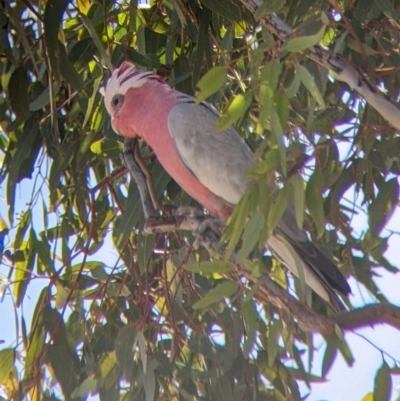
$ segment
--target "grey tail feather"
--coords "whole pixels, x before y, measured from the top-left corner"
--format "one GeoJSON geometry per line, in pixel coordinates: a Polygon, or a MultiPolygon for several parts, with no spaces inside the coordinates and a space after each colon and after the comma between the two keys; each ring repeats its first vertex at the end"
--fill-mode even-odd
{"type": "Polygon", "coordinates": [[[334,312],[338,312],[347,311],[348,309],[346,306],[338,296],[329,286],[325,286],[329,295],[330,301],[326,303],[329,308],[334,312]]]}

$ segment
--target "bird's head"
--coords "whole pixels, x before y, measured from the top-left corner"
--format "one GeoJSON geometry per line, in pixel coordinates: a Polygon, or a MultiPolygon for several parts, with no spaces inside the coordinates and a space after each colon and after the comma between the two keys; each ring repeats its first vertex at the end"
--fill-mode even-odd
{"type": "Polygon", "coordinates": [[[135,67],[132,63],[125,61],[119,68],[114,70],[111,76],[108,80],[105,86],[100,88],[100,92],[104,97],[105,106],[112,120],[121,108],[124,102],[126,93],[130,88],[136,88],[141,86],[145,83],[147,78],[154,75],[153,73],[141,71],[135,67]]]}

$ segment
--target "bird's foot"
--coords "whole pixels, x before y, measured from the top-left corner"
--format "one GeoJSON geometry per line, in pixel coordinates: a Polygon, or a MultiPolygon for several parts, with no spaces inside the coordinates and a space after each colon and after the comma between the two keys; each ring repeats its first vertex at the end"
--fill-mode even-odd
{"type": "Polygon", "coordinates": [[[215,248],[215,244],[218,243],[224,229],[225,225],[223,221],[217,218],[210,217],[205,217],[205,220],[200,223],[193,232],[193,234],[196,238],[193,244],[194,249],[198,249],[202,244],[207,250],[212,243],[212,248],[215,248]]]}
{"type": "Polygon", "coordinates": [[[180,206],[173,211],[174,216],[185,217],[195,217],[197,218],[208,217],[204,215],[204,210],[197,208],[189,206],[180,206]]]}
{"type": "Polygon", "coordinates": [[[169,208],[168,212],[164,211],[162,215],[151,217],[147,219],[144,228],[144,234],[159,233],[166,233],[172,231],[188,230],[194,232],[198,230],[206,220],[212,219],[208,216],[205,216],[202,210],[191,207],[180,207],[176,209],[169,208]]]}

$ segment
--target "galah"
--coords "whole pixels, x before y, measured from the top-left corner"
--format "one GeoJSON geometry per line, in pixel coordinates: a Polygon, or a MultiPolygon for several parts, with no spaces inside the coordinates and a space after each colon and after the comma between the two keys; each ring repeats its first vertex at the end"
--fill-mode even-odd
{"type": "MultiPolygon", "coordinates": [[[[129,138],[141,138],[150,146],[165,169],[184,191],[196,200],[214,216],[226,221],[251,183],[244,175],[249,168],[254,166],[256,162],[252,151],[234,127],[230,127],[223,131],[219,131],[216,126],[219,116],[215,109],[205,102],[197,104],[194,98],[171,88],[157,75],[139,70],[131,62],[124,62],[118,69],[114,70],[102,91],[107,111],[111,117],[111,124],[116,133],[129,138]]],[[[298,227],[293,207],[289,206],[272,234],[266,242],[266,246],[276,258],[298,277],[303,277],[305,282],[336,311],[345,308],[335,291],[346,295],[350,293],[349,285],[334,263],[311,242],[305,232],[298,227]],[[298,271],[299,263],[303,271],[298,271]]]]}

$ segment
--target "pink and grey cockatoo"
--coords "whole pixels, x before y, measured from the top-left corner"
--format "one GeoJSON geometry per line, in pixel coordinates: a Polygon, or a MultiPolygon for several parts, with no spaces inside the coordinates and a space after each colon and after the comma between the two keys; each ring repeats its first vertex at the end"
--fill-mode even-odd
{"type": "MultiPolygon", "coordinates": [[[[103,91],[106,109],[110,115],[113,129],[120,135],[130,138],[140,137],[150,146],[165,169],[184,191],[196,200],[214,216],[226,221],[233,209],[251,184],[250,180],[244,176],[245,171],[256,164],[252,151],[234,127],[230,127],[222,132],[215,127],[219,116],[215,109],[206,103],[196,104],[195,99],[170,87],[157,75],[139,70],[129,62],[125,62],[113,72],[103,91]]],[[[304,277],[305,282],[335,310],[343,309],[343,305],[335,291],[346,295],[351,292],[347,281],[329,258],[319,251],[302,230],[298,228],[293,208],[288,207],[272,235],[268,238],[266,245],[273,255],[298,277],[304,277]],[[298,260],[304,272],[298,272],[298,260]]]]}

